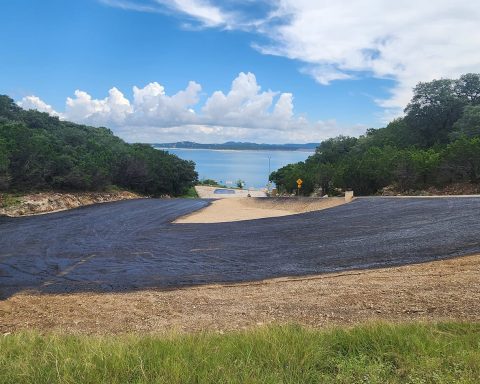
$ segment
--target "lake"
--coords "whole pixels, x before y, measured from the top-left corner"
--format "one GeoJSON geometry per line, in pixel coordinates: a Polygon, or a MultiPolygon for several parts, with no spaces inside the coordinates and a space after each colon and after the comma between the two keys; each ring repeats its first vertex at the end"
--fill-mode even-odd
{"type": "Polygon", "coordinates": [[[199,179],[213,179],[222,184],[231,185],[235,185],[238,179],[245,181],[245,187],[250,188],[262,188],[266,186],[268,182],[269,170],[269,158],[270,160],[270,169],[272,172],[288,164],[306,160],[314,152],[302,151],[270,151],[248,150],[220,150],[198,149],[183,149],[174,148],[165,150],[185,160],[193,160],[196,164],[196,169],[199,175],[199,179]]]}

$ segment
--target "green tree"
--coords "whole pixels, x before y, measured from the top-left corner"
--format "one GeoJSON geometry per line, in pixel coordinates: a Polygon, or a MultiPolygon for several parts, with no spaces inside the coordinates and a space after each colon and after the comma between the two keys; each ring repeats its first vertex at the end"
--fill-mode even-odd
{"type": "Polygon", "coordinates": [[[480,105],[473,106],[466,106],[463,112],[462,116],[453,126],[454,130],[452,133],[451,137],[455,139],[463,135],[469,138],[476,137],[480,136],[480,105]]]}
{"type": "Polygon", "coordinates": [[[454,89],[457,96],[458,97],[464,100],[465,103],[472,105],[480,105],[480,74],[476,73],[469,73],[463,75],[457,80],[455,82],[455,87],[454,89]]]}
{"type": "Polygon", "coordinates": [[[34,111],[25,111],[20,108],[7,96],[0,96],[0,189],[13,189],[18,191],[46,189],[83,190],[102,190],[113,184],[151,195],[181,195],[187,191],[197,179],[194,163],[180,159],[176,156],[163,151],[156,150],[149,145],[136,144],[130,145],[114,135],[110,129],[90,127],[60,120],[47,114],[34,111]]]}
{"type": "Polygon", "coordinates": [[[9,154],[7,150],[7,146],[5,140],[1,138],[0,139],[0,190],[4,190],[8,189],[10,181],[9,168],[9,154]]]}
{"type": "Polygon", "coordinates": [[[449,140],[449,133],[453,130],[453,125],[460,117],[466,104],[465,100],[457,96],[455,89],[455,81],[448,79],[442,79],[424,83],[419,83],[414,89],[414,95],[411,101],[407,106],[405,110],[406,115],[405,120],[411,132],[419,137],[418,145],[426,148],[436,143],[447,143],[449,140]]]}
{"type": "Polygon", "coordinates": [[[439,167],[439,180],[442,184],[446,184],[456,182],[463,182],[480,183],[480,137],[468,138],[464,136],[447,146],[442,157],[442,161],[439,167]]]}

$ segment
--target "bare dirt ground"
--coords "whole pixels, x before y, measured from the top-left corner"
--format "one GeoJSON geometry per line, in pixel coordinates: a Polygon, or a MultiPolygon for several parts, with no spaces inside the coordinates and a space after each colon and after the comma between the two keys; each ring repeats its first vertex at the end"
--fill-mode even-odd
{"type": "Polygon", "coordinates": [[[5,196],[0,194],[0,215],[15,217],[56,212],[93,204],[125,200],[136,199],[145,197],[135,193],[127,191],[115,191],[111,192],[77,192],[73,193],[55,192],[47,192],[35,193],[19,196],[5,196]],[[5,199],[10,200],[9,204],[4,204],[5,199]]]}
{"type": "Polygon", "coordinates": [[[215,201],[207,207],[188,215],[179,218],[173,223],[208,223],[229,222],[247,220],[251,220],[263,218],[285,216],[294,214],[320,210],[337,206],[345,203],[344,197],[334,198],[256,198],[252,197],[250,198],[220,199],[215,201]]]}
{"type": "Polygon", "coordinates": [[[447,260],[397,267],[326,274],[299,278],[271,279],[257,282],[225,285],[211,285],[172,290],[146,290],[124,293],[37,294],[28,292],[18,293],[0,303],[0,332],[5,333],[33,329],[43,332],[58,332],[93,334],[114,334],[130,332],[153,333],[175,330],[181,332],[215,331],[220,332],[254,327],[272,323],[278,324],[297,323],[317,328],[334,325],[351,325],[374,320],[384,320],[398,322],[418,320],[429,321],[451,320],[468,321],[480,321],[480,254],[447,260]]]}

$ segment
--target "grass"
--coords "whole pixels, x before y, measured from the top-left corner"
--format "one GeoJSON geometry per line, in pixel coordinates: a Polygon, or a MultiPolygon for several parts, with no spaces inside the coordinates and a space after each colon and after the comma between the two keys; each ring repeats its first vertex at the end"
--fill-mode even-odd
{"type": "Polygon", "coordinates": [[[21,333],[0,337],[0,383],[258,383],[449,383],[480,383],[480,324],[464,323],[441,323],[436,325],[420,324],[395,325],[389,324],[377,324],[327,330],[310,330],[297,326],[262,328],[239,333],[153,336],[94,336],[40,335],[36,333],[21,333]]]}
{"type": "Polygon", "coordinates": [[[199,197],[195,189],[195,187],[190,187],[188,191],[183,195],[180,197],[185,198],[194,198],[194,199],[199,197]]]}
{"type": "Polygon", "coordinates": [[[6,208],[16,206],[20,204],[21,204],[20,195],[16,194],[8,193],[4,193],[0,194],[0,208],[6,208]]]}

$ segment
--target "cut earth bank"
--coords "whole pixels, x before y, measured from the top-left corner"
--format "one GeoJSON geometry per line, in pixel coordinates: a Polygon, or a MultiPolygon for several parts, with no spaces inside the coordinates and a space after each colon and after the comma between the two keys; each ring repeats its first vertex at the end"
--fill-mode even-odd
{"type": "Polygon", "coordinates": [[[70,193],[50,192],[35,193],[18,196],[9,194],[0,194],[0,216],[16,217],[30,215],[49,213],[71,209],[93,204],[133,199],[145,197],[129,191],[114,191],[112,192],[74,192],[70,193]]]}

